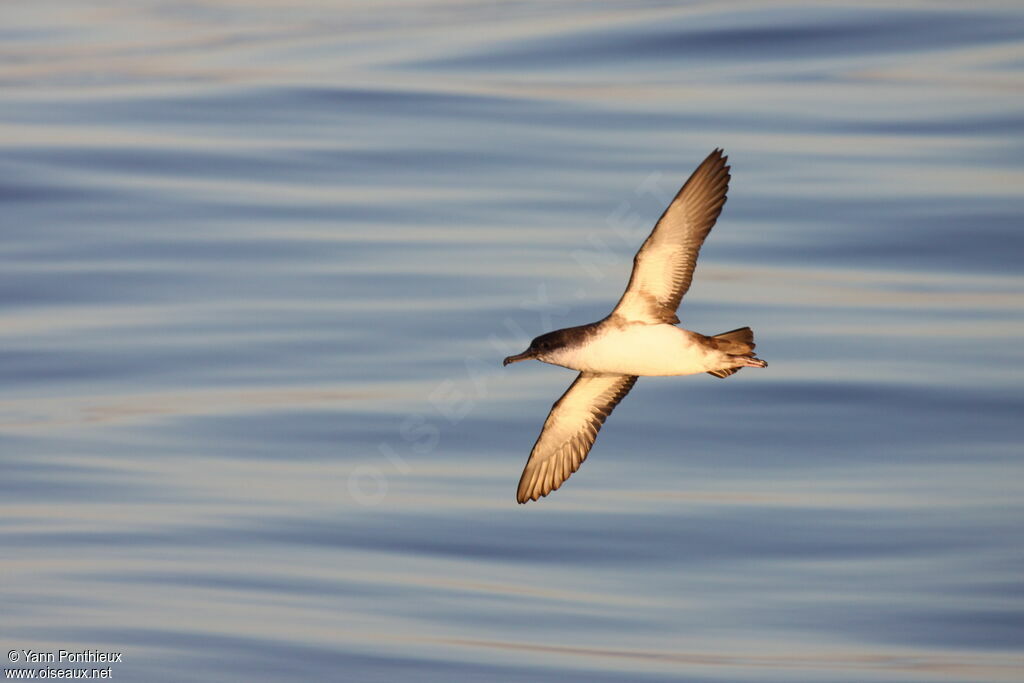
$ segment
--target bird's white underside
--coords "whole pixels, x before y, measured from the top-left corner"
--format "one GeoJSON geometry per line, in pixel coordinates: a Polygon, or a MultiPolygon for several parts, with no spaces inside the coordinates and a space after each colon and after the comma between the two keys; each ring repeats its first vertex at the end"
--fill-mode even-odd
{"type": "Polygon", "coordinates": [[[653,376],[682,375],[696,374],[734,365],[725,355],[700,344],[698,335],[673,325],[636,323],[620,325],[607,320],[585,344],[569,347],[541,356],[542,361],[589,373],[653,376]]]}

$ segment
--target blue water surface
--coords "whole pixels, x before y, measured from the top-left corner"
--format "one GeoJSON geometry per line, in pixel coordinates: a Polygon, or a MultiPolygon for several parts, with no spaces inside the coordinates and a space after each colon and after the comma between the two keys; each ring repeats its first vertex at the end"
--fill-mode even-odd
{"type": "Polygon", "coordinates": [[[890,3],[434,2],[51,2],[0,8],[0,615],[0,645],[24,666],[28,652],[122,652],[110,675],[120,681],[736,681],[1005,682],[1024,680],[1024,272],[1024,10],[1015,3],[890,3]],[[731,155],[730,201],[706,245],[680,315],[686,327],[711,334],[750,324],[769,367],[729,377],[642,378],[609,420],[585,465],[554,495],[522,507],[513,500],[520,472],[549,407],[574,374],[538,363],[500,366],[539,332],[603,318],[623,290],[635,251],[680,183],[715,146],[731,155]]]}

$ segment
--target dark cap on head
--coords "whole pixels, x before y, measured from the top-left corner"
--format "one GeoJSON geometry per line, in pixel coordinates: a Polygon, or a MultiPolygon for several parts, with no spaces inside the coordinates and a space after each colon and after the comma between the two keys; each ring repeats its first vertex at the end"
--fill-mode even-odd
{"type": "Polygon", "coordinates": [[[557,330],[539,336],[533,339],[528,349],[521,353],[507,357],[503,360],[503,365],[525,360],[536,359],[542,359],[546,354],[558,349],[576,344],[583,343],[590,335],[596,324],[581,326],[557,330]]]}

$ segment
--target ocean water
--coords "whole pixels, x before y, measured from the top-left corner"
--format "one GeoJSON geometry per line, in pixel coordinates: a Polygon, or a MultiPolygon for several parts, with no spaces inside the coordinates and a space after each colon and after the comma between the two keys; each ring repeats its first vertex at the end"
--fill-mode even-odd
{"type": "Polygon", "coordinates": [[[25,661],[32,653],[119,652],[110,677],[123,681],[950,681],[976,683],[1024,680],[1024,9],[1017,3],[318,2],[205,0],[77,3],[57,0],[0,7],[0,641],[7,671],[74,665],[25,661]],[[602,318],[623,291],[634,253],[671,194],[715,146],[729,153],[733,176],[728,203],[705,248],[680,314],[686,327],[710,334],[750,324],[769,367],[729,377],[642,378],[608,421],[587,462],[557,493],[523,507],[514,502],[517,480],[547,411],[574,373],[538,363],[499,365],[537,333],[602,318]]]}

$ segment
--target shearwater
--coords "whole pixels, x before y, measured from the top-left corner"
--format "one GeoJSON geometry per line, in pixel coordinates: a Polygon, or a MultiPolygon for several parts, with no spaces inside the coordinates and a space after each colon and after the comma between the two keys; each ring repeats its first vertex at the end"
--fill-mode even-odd
{"type": "Polygon", "coordinates": [[[536,500],[559,488],[586,458],[604,421],[641,376],[668,376],[707,373],[724,379],[744,367],[768,367],[766,362],[754,356],[753,332],[748,326],[710,337],[678,327],[677,309],[691,282],[700,247],[722,211],[731,175],[722,149],[716,149],[700,164],[669,205],[635,256],[631,278],[618,304],[606,318],[590,324],[553,331],[535,338],[525,352],[504,358],[504,364],[534,359],[580,371],[577,378],[551,409],[522,474],[517,493],[518,503],[536,500]]]}

